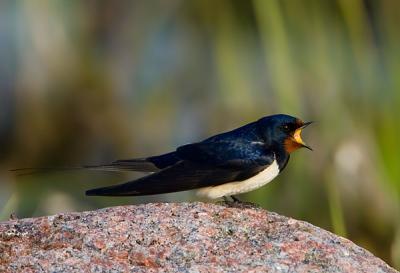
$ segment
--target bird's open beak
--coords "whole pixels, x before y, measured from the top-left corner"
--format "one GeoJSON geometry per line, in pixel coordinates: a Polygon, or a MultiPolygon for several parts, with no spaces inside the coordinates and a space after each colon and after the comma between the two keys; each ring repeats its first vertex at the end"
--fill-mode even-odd
{"type": "Polygon", "coordinates": [[[302,130],[312,123],[314,123],[311,121],[309,122],[305,122],[302,126],[295,130],[294,135],[293,133],[293,138],[295,142],[299,144],[303,147],[304,147],[312,151],[312,148],[310,146],[306,145],[306,143],[302,140],[301,135],[302,130]]]}

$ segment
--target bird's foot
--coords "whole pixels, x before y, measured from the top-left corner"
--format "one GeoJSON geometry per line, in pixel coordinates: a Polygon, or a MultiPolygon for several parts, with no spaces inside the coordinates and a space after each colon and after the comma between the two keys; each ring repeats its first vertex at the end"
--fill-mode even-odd
{"type": "Polygon", "coordinates": [[[241,208],[259,208],[261,207],[257,204],[253,204],[255,203],[241,201],[241,200],[234,196],[230,196],[232,200],[231,202],[227,196],[223,196],[223,201],[217,202],[220,204],[228,207],[241,208]]]}
{"type": "Polygon", "coordinates": [[[18,220],[18,218],[15,212],[14,212],[10,214],[9,220],[18,220]]]}

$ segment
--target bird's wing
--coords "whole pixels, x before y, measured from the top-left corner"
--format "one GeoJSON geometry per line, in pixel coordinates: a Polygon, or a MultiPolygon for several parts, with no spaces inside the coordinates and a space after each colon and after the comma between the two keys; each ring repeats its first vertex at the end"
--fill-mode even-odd
{"type": "Polygon", "coordinates": [[[101,188],[93,189],[86,192],[87,195],[110,196],[131,196],[148,195],[166,193],[189,190],[213,185],[217,185],[251,176],[261,171],[260,167],[255,167],[245,170],[233,170],[225,168],[214,168],[187,161],[182,161],[174,165],[158,172],[123,184],[101,188]]]}
{"type": "Polygon", "coordinates": [[[214,186],[233,181],[240,181],[253,176],[270,165],[274,159],[273,154],[264,151],[264,148],[258,147],[245,147],[249,145],[240,145],[237,143],[231,143],[224,147],[215,143],[198,143],[183,146],[177,149],[177,154],[181,161],[158,172],[123,184],[90,190],[85,193],[88,195],[113,196],[129,196],[148,195],[166,193],[188,190],[210,186],[214,186]]]}
{"type": "Polygon", "coordinates": [[[180,158],[201,164],[215,166],[222,168],[243,169],[250,168],[256,166],[268,166],[274,161],[274,155],[271,151],[267,150],[262,142],[236,141],[228,140],[226,141],[214,141],[195,143],[182,146],[177,149],[176,153],[180,158]]]}

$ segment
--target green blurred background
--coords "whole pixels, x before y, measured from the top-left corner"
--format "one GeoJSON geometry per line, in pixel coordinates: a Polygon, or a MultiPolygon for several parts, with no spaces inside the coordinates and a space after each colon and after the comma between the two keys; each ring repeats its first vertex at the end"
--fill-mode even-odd
{"type": "Polygon", "coordinates": [[[318,122],[304,132],[304,139],[314,148],[314,152],[303,150],[296,152],[284,173],[270,185],[240,197],[282,214],[307,221],[351,239],[399,269],[400,265],[400,147],[398,143],[400,106],[400,2],[391,0],[372,1],[354,0],[323,1],[319,0],[189,1],[180,0],[158,1],[26,1],[0,1],[0,220],[6,220],[13,211],[19,217],[36,216],[68,211],[80,211],[115,205],[159,201],[191,201],[197,199],[192,192],[137,198],[100,198],[83,196],[86,189],[132,179],[141,174],[119,174],[84,171],[46,173],[30,176],[16,176],[7,170],[18,167],[71,166],[109,162],[115,159],[138,157],[166,152],[179,145],[200,140],[210,135],[234,128],[269,114],[285,113],[318,122]]]}

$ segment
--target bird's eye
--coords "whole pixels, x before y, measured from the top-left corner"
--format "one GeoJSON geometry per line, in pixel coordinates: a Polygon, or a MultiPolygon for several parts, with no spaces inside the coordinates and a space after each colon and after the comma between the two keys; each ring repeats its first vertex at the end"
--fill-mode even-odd
{"type": "Polygon", "coordinates": [[[283,124],[283,129],[286,131],[290,130],[289,129],[289,127],[286,123],[284,126],[283,124]]]}

